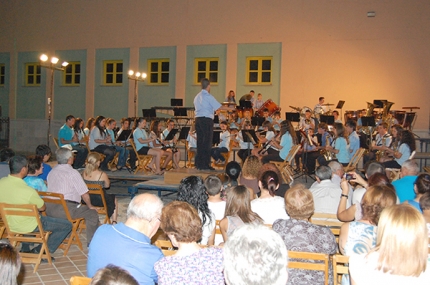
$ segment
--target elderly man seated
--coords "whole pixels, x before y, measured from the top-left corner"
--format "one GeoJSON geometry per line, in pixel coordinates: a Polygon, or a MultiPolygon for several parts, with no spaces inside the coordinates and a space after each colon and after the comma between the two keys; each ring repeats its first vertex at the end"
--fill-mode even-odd
{"type": "Polygon", "coordinates": [[[329,166],[319,166],[316,170],[315,175],[317,180],[309,189],[312,193],[315,205],[315,213],[323,213],[336,214],[342,192],[339,184],[336,184],[331,181],[332,176],[332,172],[329,166]]]}
{"type": "MultiPolygon", "coordinates": [[[[87,187],[80,173],[72,167],[74,158],[71,150],[64,148],[59,148],[56,152],[56,154],[58,165],[54,167],[48,175],[48,191],[51,192],[63,194],[67,207],[72,218],[84,218],[86,225],[87,244],[89,244],[100,223],[98,214],[95,208],[91,203],[87,187]],[[86,205],[81,205],[81,199],[86,203],[86,205]]],[[[61,205],[48,204],[47,210],[46,211],[48,216],[60,218],[66,218],[64,210],[61,205]]]]}
{"type": "Polygon", "coordinates": [[[263,225],[257,225],[249,224],[241,227],[234,231],[225,244],[224,249],[224,273],[226,284],[231,285],[263,284],[284,285],[287,283],[288,277],[287,266],[288,262],[287,249],[280,235],[263,225]]]}
{"type": "Polygon", "coordinates": [[[119,223],[115,225],[102,225],[95,234],[89,249],[87,268],[87,273],[89,277],[93,277],[98,270],[110,264],[118,266],[126,270],[141,284],[153,284],[158,282],[157,274],[154,269],[154,264],[163,257],[161,250],[151,244],[151,238],[157,231],[160,225],[160,220],[163,204],[160,198],[152,194],[147,193],[136,196],[130,203],[127,210],[127,219],[125,223],[119,223]]]}
{"type": "MultiPolygon", "coordinates": [[[[26,158],[22,156],[14,156],[9,161],[10,175],[1,179],[0,180],[0,203],[5,203],[17,205],[28,204],[34,204],[42,213],[46,208],[44,201],[39,196],[35,189],[28,186],[23,179],[27,174],[28,169],[27,165],[28,165],[26,158]]],[[[47,242],[49,251],[53,254],[59,246],[71,231],[72,227],[71,223],[65,219],[60,219],[44,216],[39,216],[44,230],[51,232],[47,242]]],[[[38,232],[38,226],[35,219],[26,217],[10,217],[8,219],[11,229],[17,232],[23,233],[38,232]]],[[[22,244],[21,252],[26,252],[39,253],[41,249],[41,245],[37,246],[30,251],[30,244],[26,243],[22,244]]]]}
{"type": "Polygon", "coordinates": [[[393,186],[395,187],[396,193],[399,199],[400,203],[409,200],[413,200],[415,197],[414,186],[417,176],[419,172],[419,168],[415,160],[408,160],[404,162],[401,168],[400,174],[402,178],[393,182],[393,186]]]}

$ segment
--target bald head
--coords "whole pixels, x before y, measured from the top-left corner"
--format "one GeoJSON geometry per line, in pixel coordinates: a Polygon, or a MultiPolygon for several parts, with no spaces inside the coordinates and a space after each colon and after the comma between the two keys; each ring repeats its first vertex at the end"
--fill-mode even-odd
{"type": "Polygon", "coordinates": [[[135,196],[130,203],[127,210],[127,219],[131,219],[142,220],[150,221],[156,217],[158,217],[161,215],[161,211],[163,207],[163,203],[160,198],[155,195],[149,193],[146,193],[135,196]]]}

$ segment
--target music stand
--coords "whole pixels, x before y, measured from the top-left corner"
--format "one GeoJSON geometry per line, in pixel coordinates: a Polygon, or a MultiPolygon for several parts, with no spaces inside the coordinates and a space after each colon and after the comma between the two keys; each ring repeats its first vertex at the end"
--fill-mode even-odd
{"type": "Polygon", "coordinates": [[[179,135],[178,140],[186,140],[188,136],[189,132],[191,128],[189,127],[182,127],[179,135]]]}
{"type": "Polygon", "coordinates": [[[212,145],[216,145],[220,143],[220,136],[221,130],[214,130],[213,133],[212,145]]]}
{"type": "Polygon", "coordinates": [[[251,117],[251,123],[253,126],[257,126],[261,127],[265,120],[265,118],[264,117],[260,117],[254,116],[255,117],[251,117]]]}
{"type": "Polygon", "coordinates": [[[117,138],[116,140],[119,141],[127,141],[132,134],[132,130],[123,130],[117,138]]]}
{"type": "Polygon", "coordinates": [[[179,99],[173,98],[171,100],[171,106],[174,107],[178,107],[183,106],[183,99],[179,99]]]}
{"type": "Polygon", "coordinates": [[[187,115],[187,109],[185,108],[175,108],[173,109],[174,113],[174,116],[177,117],[181,116],[186,117],[187,115]]]}
{"type": "Polygon", "coordinates": [[[239,101],[240,107],[244,109],[247,109],[252,108],[252,102],[250,101],[239,101]]]}
{"type": "Polygon", "coordinates": [[[179,130],[177,129],[172,129],[169,133],[164,139],[164,140],[168,141],[173,140],[174,137],[179,130]]]}
{"type": "Polygon", "coordinates": [[[286,116],[286,120],[288,120],[292,122],[300,122],[300,113],[296,112],[286,112],[285,115],[286,116]]]}
{"type": "Polygon", "coordinates": [[[156,110],[154,109],[142,109],[143,116],[141,117],[146,118],[156,118],[156,110]]]}
{"type": "Polygon", "coordinates": [[[320,115],[320,122],[323,122],[327,124],[328,125],[334,125],[334,116],[324,115],[320,115]]]}
{"type": "Polygon", "coordinates": [[[259,141],[254,130],[241,130],[242,134],[243,141],[246,142],[252,142],[250,143],[255,144],[259,141]],[[246,134],[248,133],[251,137],[251,138],[246,134]],[[252,137],[252,141],[251,139],[252,137]]]}
{"type": "Polygon", "coordinates": [[[386,101],[388,100],[373,100],[373,104],[375,105],[375,108],[383,108],[384,103],[388,102],[386,101]]]}
{"type": "Polygon", "coordinates": [[[373,116],[362,116],[361,118],[362,126],[370,127],[374,127],[376,126],[375,119],[373,116]]]}

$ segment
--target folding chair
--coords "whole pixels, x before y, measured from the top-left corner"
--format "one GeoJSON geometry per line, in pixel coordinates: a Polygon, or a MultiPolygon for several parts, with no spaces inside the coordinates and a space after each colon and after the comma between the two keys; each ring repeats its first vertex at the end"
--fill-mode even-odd
{"type": "Polygon", "coordinates": [[[193,166],[192,160],[195,156],[196,152],[194,151],[189,150],[188,141],[185,141],[185,146],[187,153],[187,158],[188,160],[187,167],[189,167],[189,168],[193,166]]]}
{"type": "Polygon", "coordinates": [[[72,223],[72,230],[68,238],[64,240],[60,247],[64,250],[63,256],[66,256],[72,244],[76,244],[82,251],[83,249],[82,244],[79,237],[78,230],[80,227],[81,223],[84,224],[84,219],[80,218],[72,219],[65,201],[63,194],[58,193],[46,192],[42,192],[38,191],[39,196],[43,199],[46,204],[54,204],[62,206],[66,216],[67,220],[72,223]]]}
{"type": "Polygon", "coordinates": [[[348,264],[349,260],[349,258],[350,257],[337,254],[333,256],[333,272],[334,284],[341,284],[342,276],[342,275],[347,274],[349,274],[348,270],[349,270],[348,264]]]}
{"type": "Polygon", "coordinates": [[[54,137],[51,135],[50,135],[52,138],[57,149],[59,149],[59,147],[58,138],[54,137]]]}
{"type": "Polygon", "coordinates": [[[70,284],[73,285],[86,285],[90,284],[90,283],[92,279],[87,277],[77,276],[72,276],[70,279],[70,284]]]}
{"type": "MultiPolygon", "coordinates": [[[[390,168],[386,168],[386,173],[391,182],[395,181],[399,179],[400,179],[400,170],[402,169],[390,168]]],[[[413,151],[409,157],[408,159],[411,160],[415,157],[416,151],[413,151]]]]}
{"type": "Polygon", "coordinates": [[[174,255],[177,251],[173,246],[170,240],[156,240],[154,244],[161,249],[165,257],[166,256],[174,255]]]}
{"type": "Polygon", "coordinates": [[[225,153],[221,153],[221,154],[224,158],[225,159],[225,163],[224,164],[220,164],[216,163],[216,161],[213,162],[213,166],[217,167],[221,167],[225,169],[225,168],[227,164],[231,154],[233,150],[233,145],[235,141],[234,140],[230,140],[229,147],[229,151],[225,153]]]}
{"type": "Polygon", "coordinates": [[[89,191],[87,192],[91,195],[100,195],[102,202],[103,206],[101,207],[97,207],[97,211],[99,215],[105,215],[104,223],[107,224],[111,224],[111,221],[109,216],[108,215],[107,205],[103,189],[101,185],[99,184],[93,184],[87,183],[89,184],[86,184],[89,191]]]}
{"type": "Polygon", "coordinates": [[[295,251],[288,251],[288,268],[295,269],[312,270],[319,271],[323,271],[325,275],[324,282],[325,285],[328,285],[329,277],[329,255],[320,253],[299,252],[295,251]],[[292,259],[303,260],[308,260],[308,262],[304,261],[296,261],[292,259]],[[320,263],[315,263],[318,262],[320,263]]]}
{"type": "Polygon", "coordinates": [[[294,179],[294,175],[292,167],[292,163],[294,160],[295,156],[301,147],[301,145],[297,144],[299,145],[294,145],[290,150],[286,158],[283,162],[275,161],[269,161],[274,164],[275,164],[277,168],[278,168],[285,183],[290,184],[294,179]]]}
{"type": "Polygon", "coordinates": [[[366,150],[367,149],[361,148],[359,148],[354,155],[350,161],[348,165],[349,166],[344,167],[344,171],[346,172],[353,171],[355,170],[359,162],[363,156],[366,150]]]}
{"type": "Polygon", "coordinates": [[[134,142],[133,139],[130,139],[129,141],[136,155],[138,161],[138,165],[134,173],[135,174],[140,171],[142,171],[146,172],[147,170],[146,168],[153,158],[153,156],[149,155],[142,155],[138,153],[134,142]]]}
{"type": "Polygon", "coordinates": [[[41,249],[39,253],[19,253],[23,263],[34,263],[35,265],[33,273],[36,272],[41,262],[42,258],[47,259],[49,264],[52,265],[51,256],[47,244],[48,238],[51,232],[44,231],[42,225],[37,207],[33,204],[14,205],[12,204],[0,203],[0,213],[4,221],[7,232],[6,238],[10,241],[12,246],[16,247],[20,243],[24,242],[29,243],[36,243],[41,244],[41,249]],[[17,232],[12,230],[9,224],[8,217],[13,218],[9,216],[14,216],[30,218],[35,218],[39,231],[27,233],[17,232]]]}
{"type": "Polygon", "coordinates": [[[322,213],[314,213],[311,218],[310,222],[313,224],[331,227],[338,227],[340,228],[343,224],[343,222],[339,221],[336,214],[322,213]]]}

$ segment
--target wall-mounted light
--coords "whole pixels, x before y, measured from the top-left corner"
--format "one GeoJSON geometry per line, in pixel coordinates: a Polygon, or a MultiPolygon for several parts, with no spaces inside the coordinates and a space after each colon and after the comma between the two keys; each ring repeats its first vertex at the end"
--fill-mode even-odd
{"type": "Polygon", "coordinates": [[[376,16],[376,12],[372,11],[368,11],[370,12],[367,12],[367,17],[375,17],[376,16]]]}

